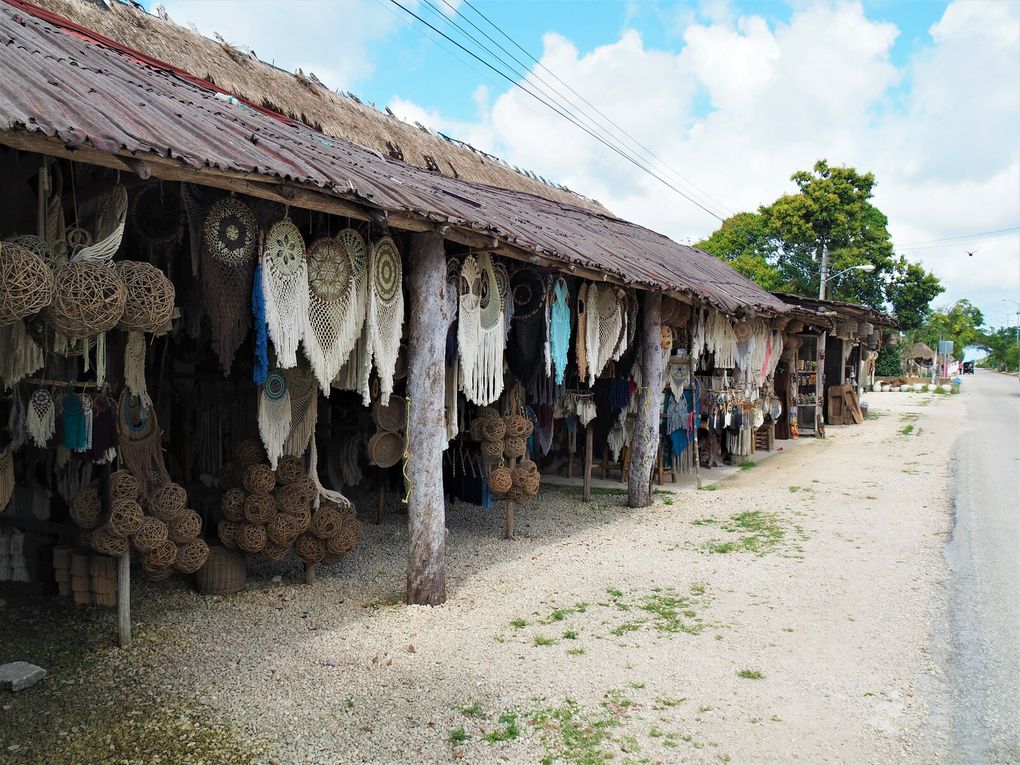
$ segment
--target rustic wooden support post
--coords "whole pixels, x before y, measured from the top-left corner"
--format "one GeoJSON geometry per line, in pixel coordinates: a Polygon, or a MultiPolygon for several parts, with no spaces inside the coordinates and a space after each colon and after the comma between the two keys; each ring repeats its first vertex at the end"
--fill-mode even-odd
{"type": "Polygon", "coordinates": [[[582,500],[587,502],[591,500],[591,477],[593,457],[593,428],[590,422],[585,428],[585,452],[583,472],[583,485],[582,500]]]}
{"type": "Polygon", "coordinates": [[[825,399],[824,376],[826,352],[827,332],[823,331],[819,333],[816,349],[816,366],[815,432],[815,438],[826,438],[824,414],[826,403],[825,399]]]}
{"type": "Polygon", "coordinates": [[[307,562],[304,562],[304,580],[305,584],[310,585],[314,584],[316,579],[316,564],[307,562]]]}
{"type": "Polygon", "coordinates": [[[698,390],[695,379],[695,362],[693,353],[689,356],[690,370],[690,385],[692,393],[692,407],[691,409],[693,421],[693,461],[696,479],[696,484],[698,489],[702,489],[702,481],[700,471],[700,453],[698,435],[701,420],[700,405],[698,390]]]}
{"type": "Polygon", "coordinates": [[[124,648],[130,647],[132,641],[131,630],[130,605],[130,551],[119,557],[118,563],[117,584],[118,628],[119,647],[124,648]]]}
{"type": "Polygon", "coordinates": [[[409,415],[407,473],[410,480],[408,499],[409,546],[406,597],[408,604],[439,605],[446,601],[445,521],[442,460],[446,437],[444,402],[446,378],[445,361],[445,342],[451,317],[447,316],[446,299],[446,261],[443,237],[435,231],[411,235],[410,266],[409,363],[407,381],[409,415]]]}
{"type": "Polygon", "coordinates": [[[650,506],[652,498],[650,479],[659,449],[660,415],[663,385],[663,364],[661,342],[661,314],[662,294],[658,290],[645,292],[643,300],[642,323],[639,337],[642,344],[642,388],[638,393],[639,401],[636,421],[632,439],[632,459],[628,485],[628,505],[633,508],[650,506]]]}

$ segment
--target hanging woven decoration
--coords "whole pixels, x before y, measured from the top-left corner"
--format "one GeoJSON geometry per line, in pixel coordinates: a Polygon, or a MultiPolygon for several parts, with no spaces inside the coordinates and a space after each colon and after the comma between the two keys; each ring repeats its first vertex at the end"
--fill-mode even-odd
{"type": "Polygon", "coordinates": [[[13,493],[15,481],[12,446],[8,446],[0,451],[0,512],[4,511],[10,502],[13,493]]]}
{"type": "Polygon", "coordinates": [[[318,388],[315,377],[311,370],[300,366],[283,371],[289,393],[291,406],[291,430],[283,448],[286,454],[300,456],[304,454],[314,433],[317,414],[316,408],[318,388]]]}
{"type": "Polygon", "coordinates": [[[148,248],[150,257],[167,254],[176,248],[182,240],[184,232],[185,212],[181,195],[176,188],[170,188],[161,182],[143,186],[135,195],[131,207],[131,218],[133,227],[139,238],[148,248]]]}
{"type": "Polygon", "coordinates": [[[124,380],[126,389],[134,396],[138,397],[146,409],[150,408],[152,403],[148,393],[145,372],[145,360],[146,352],[144,334],[138,331],[128,332],[127,341],[125,345],[124,366],[124,380]]]}
{"type": "Polygon", "coordinates": [[[705,322],[704,332],[705,336],[705,347],[708,352],[714,354],[714,362],[716,367],[725,368],[731,368],[736,364],[737,354],[737,339],[732,324],[726,316],[716,310],[711,310],[705,322]]]}
{"type": "Polygon", "coordinates": [[[252,316],[255,332],[253,367],[252,376],[253,382],[258,385],[264,385],[268,372],[268,329],[266,319],[266,304],[263,291],[262,274],[262,264],[257,264],[255,270],[251,296],[252,316]]]}
{"type": "Polygon", "coordinates": [[[550,292],[548,311],[549,316],[548,329],[548,341],[551,366],[549,373],[554,377],[556,384],[560,385],[564,384],[571,330],[571,320],[569,304],[569,291],[566,281],[562,277],[557,279],[553,282],[550,292]]]}
{"type": "Polygon", "coordinates": [[[534,381],[543,365],[543,338],[545,334],[543,326],[544,315],[545,285],[541,275],[533,269],[523,268],[515,271],[511,278],[511,300],[514,304],[514,318],[510,333],[510,340],[507,347],[507,360],[510,369],[518,380],[527,387],[534,381]]]}
{"type": "MultiPolygon", "coordinates": [[[[495,263],[493,269],[496,279],[500,301],[503,306],[503,313],[505,336],[505,341],[509,341],[513,319],[515,314],[515,302],[511,297],[511,278],[507,266],[503,263],[495,263]]],[[[485,283],[483,283],[482,303],[486,302],[487,296],[485,289],[485,283]]]]}
{"type": "Polygon", "coordinates": [[[138,482],[141,497],[147,498],[153,487],[169,483],[170,477],[164,462],[160,437],[160,432],[154,409],[143,405],[125,389],[122,393],[118,405],[117,427],[118,431],[118,452],[125,468],[133,475],[138,482]]]}
{"type": "Polygon", "coordinates": [[[28,375],[43,367],[44,359],[42,349],[29,335],[24,321],[19,320],[7,326],[0,326],[0,347],[3,351],[0,355],[0,384],[4,388],[9,388],[28,375]]]}
{"type": "Polygon", "coordinates": [[[400,254],[393,240],[389,237],[385,237],[371,247],[368,271],[368,303],[367,320],[369,324],[373,362],[380,381],[381,401],[385,407],[393,388],[393,380],[404,322],[404,306],[402,284],[402,266],[400,254]]]}
{"type": "Polygon", "coordinates": [[[582,382],[588,377],[587,341],[588,305],[588,283],[583,283],[579,289],[577,299],[577,326],[575,356],[578,369],[578,378],[582,382]]]}
{"type": "MultiPolygon", "coordinates": [[[[88,426],[83,398],[75,394],[69,394],[62,399],[61,403],[63,432],[62,445],[70,451],[85,451],[89,446],[88,426]]],[[[91,404],[89,404],[87,413],[91,414],[91,404]]]]}
{"type": "Polygon", "coordinates": [[[118,183],[106,198],[96,219],[95,236],[91,237],[81,229],[77,229],[74,235],[68,235],[68,244],[74,251],[71,261],[92,262],[109,265],[114,255],[120,248],[127,220],[128,198],[126,189],[118,183]],[[86,234],[85,238],[80,238],[80,234],[86,234]]]}
{"type": "Polygon", "coordinates": [[[620,292],[609,286],[599,290],[596,284],[589,284],[587,295],[587,310],[585,334],[586,357],[588,369],[587,380],[590,388],[594,384],[595,380],[602,372],[609,361],[619,357],[619,351],[621,332],[624,332],[624,309],[622,305],[620,292]]]}
{"type": "Polygon", "coordinates": [[[365,290],[367,282],[368,248],[363,238],[354,229],[346,228],[334,238],[321,238],[314,241],[308,250],[306,323],[303,334],[304,351],[323,390],[328,390],[331,383],[350,356],[362,330],[366,309],[365,290]]]}
{"type": "Polygon", "coordinates": [[[118,323],[118,328],[125,330],[151,333],[161,331],[169,325],[174,310],[175,289],[173,284],[162,271],[149,263],[134,261],[120,261],[115,264],[115,269],[122,279],[127,289],[127,296],[123,314],[118,323]]]}
{"type": "Polygon", "coordinates": [[[91,337],[114,328],[122,317],[127,301],[127,288],[117,270],[109,266],[105,260],[72,260],[72,261],[56,271],[53,300],[45,310],[46,320],[58,331],[73,341],[91,337]]]}
{"type": "Polygon", "coordinates": [[[49,305],[53,297],[55,285],[53,273],[43,257],[23,245],[9,241],[0,243],[0,326],[5,326],[37,313],[49,305]]]}
{"type": "Polygon", "coordinates": [[[283,368],[294,367],[297,362],[297,352],[307,317],[308,289],[308,270],[305,257],[305,243],[300,231],[289,218],[284,218],[271,226],[266,235],[261,261],[262,291],[265,302],[265,319],[276,353],[278,365],[283,368]]]}
{"type": "Polygon", "coordinates": [[[490,256],[484,252],[477,260],[472,256],[465,258],[461,271],[458,328],[458,344],[461,372],[461,389],[469,400],[481,406],[488,405],[498,398],[503,388],[503,358],[505,340],[503,307],[499,299],[498,284],[490,256]],[[482,295],[487,295],[487,301],[483,302],[482,295]]]}
{"type": "Polygon", "coordinates": [[[234,356],[250,327],[251,317],[249,302],[258,235],[256,218],[249,206],[237,199],[228,197],[218,200],[212,207],[203,224],[204,240],[202,263],[203,303],[212,327],[214,348],[225,376],[229,376],[234,356]]]}
{"type": "Polygon", "coordinates": [[[286,379],[281,372],[275,370],[267,375],[266,381],[260,390],[258,416],[259,430],[271,467],[276,470],[279,459],[284,453],[284,447],[292,428],[292,415],[291,400],[286,379]]]}
{"type": "Polygon", "coordinates": [[[26,415],[26,427],[30,439],[36,446],[45,447],[55,432],[55,405],[51,394],[46,389],[38,389],[33,394],[29,402],[26,415]]]}

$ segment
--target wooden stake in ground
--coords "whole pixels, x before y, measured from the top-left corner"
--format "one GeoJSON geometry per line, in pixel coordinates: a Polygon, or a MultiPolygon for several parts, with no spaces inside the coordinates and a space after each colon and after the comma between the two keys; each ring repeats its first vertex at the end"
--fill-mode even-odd
{"type": "Polygon", "coordinates": [[[408,604],[437,605],[446,601],[445,562],[445,508],[443,486],[442,457],[446,439],[444,402],[445,380],[445,341],[450,319],[446,314],[446,260],[443,239],[437,232],[411,235],[410,266],[410,347],[407,386],[408,407],[410,412],[407,432],[408,456],[406,468],[410,481],[408,496],[409,548],[406,597],[408,604]]]}
{"type": "Polygon", "coordinates": [[[593,427],[590,421],[585,428],[585,450],[583,474],[583,484],[582,499],[587,502],[591,500],[591,477],[593,457],[593,427]]]}
{"type": "Polygon", "coordinates": [[[700,412],[700,402],[695,377],[695,360],[693,352],[689,355],[690,371],[690,386],[692,393],[692,409],[691,407],[693,426],[693,460],[696,479],[696,484],[698,489],[702,489],[702,481],[700,471],[700,455],[698,438],[698,434],[701,419],[700,412]]]}
{"type": "Polygon", "coordinates": [[[649,480],[658,451],[663,380],[663,364],[661,342],[661,311],[662,295],[660,291],[646,291],[644,295],[640,340],[642,344],[642,369],[643,387],[638,392],[639,399],[637,417],[633,434],[631,468],[628,480],[628,506],[635,508],[651,505],[652,492],[649,480]]]}

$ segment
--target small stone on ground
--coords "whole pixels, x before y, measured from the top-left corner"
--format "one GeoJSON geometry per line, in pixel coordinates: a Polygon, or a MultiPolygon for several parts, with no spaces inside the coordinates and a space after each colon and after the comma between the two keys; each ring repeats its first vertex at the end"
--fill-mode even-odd
{"type": "Polygon", "coordinates": [[[33,664],[22,661],[0,665],[0,689],[16,692],[30,687],[47,676],[46,670],[33,664]]]}

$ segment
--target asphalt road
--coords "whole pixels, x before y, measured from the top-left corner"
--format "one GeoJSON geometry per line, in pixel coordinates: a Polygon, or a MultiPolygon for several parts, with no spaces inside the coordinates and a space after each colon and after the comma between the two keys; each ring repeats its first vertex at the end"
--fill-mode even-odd
{"type": "Polygon", "coordinates": [[[937,631],[935,643],[942,646],[943,680],[933,712],[943,745],[944,761],[951,763],[1020,763],[1020,385],[1017,378],[979,370],[974,376],[965,378],[966,415],[953,451],[954,524],[944,555],[952,574],[945,584],[948,617],[937,631]]]}

